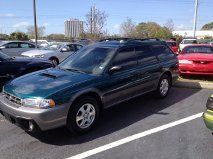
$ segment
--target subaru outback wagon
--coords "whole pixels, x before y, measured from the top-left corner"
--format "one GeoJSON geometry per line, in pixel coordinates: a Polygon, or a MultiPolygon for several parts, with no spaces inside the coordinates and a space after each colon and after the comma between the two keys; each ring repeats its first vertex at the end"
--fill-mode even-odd
{"type": "Polygon", "coordinates": [[[157,39],[126,39],[124,40],[106,40],[86,47],[82,49],[62,62],[59,66],[52,68],[25,75],[7,83],[3,88],[3,92],[0,96],[0,112],[11,122],[20,126],[26,130],[33,132],[39,130],[43,131],[63,126],[66,126],[72,132],[79,134],[87,132],[93,128],[96,124],[100,115],[101,110],[112,106],[135,97],[149,92],[154,91],[158,97],[166,97],[173,82],[178,76],[178,61],[175,54],[171,50],[166,43],[157,39]]]}

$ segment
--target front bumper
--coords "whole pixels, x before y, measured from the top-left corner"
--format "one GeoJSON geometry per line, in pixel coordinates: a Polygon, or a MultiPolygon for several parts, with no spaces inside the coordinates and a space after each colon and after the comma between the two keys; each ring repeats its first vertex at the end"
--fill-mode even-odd
{"type": "Polygon", "coordinates": [[[207,110],[203,115],[203,119],[206,126],[206,127],[212,131],[213,131],[213,111],[212,110],[208,110],[207,108],[207,110]]]}
{"type": "Polygon", "coordinates": [[[65,105],[55,106],[54,108],[46,109],[38,109],[25,107],[15,104],[4,98],[2,94],[0,94],[0,113],[4,115],[6,119],[19,126],[26,130],[29,130],[29,125],[30,121],[34,125],[36,129],[39,129],[43,131],[63,126],[66,124],[67,114],[68,116],[69,105],[65,105]]]}

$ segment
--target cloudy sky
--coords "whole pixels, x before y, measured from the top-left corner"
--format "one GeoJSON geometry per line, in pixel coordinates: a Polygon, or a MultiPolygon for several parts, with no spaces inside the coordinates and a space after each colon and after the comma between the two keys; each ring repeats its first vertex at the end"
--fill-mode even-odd
{"type": "MultiPolygon", "coordinates": [[[[80,19],[84,21],[86,13],[90,10],[91,5],[95,4],[98,9],[106,12],[108,16],[107,23],[105,27],[111,34],[115,33],[119,33],[119,26],[127,17],[132,18],[135,23],[151,21],[154,21],[162,25],[165,24],[168,19],[172,19],[174,23],[177,30],[188,29],[192,29],[193,23],[194,10],[194,6],[195,0],[59,0],[37,0],[37,4],[38,26],[46,26],[46,34],[55,33],[64,33],[64,21],[70,18],[76,18],[80,19]]],[[[5,33],[9,33],[16,30],[26,31],[26,27],[33,24],[33,0],[0,0],[0,32],[5,33]]],[[[198,25],[198,29],[204,24],[213,21],[213,0],[199,0],[198,25]]]]}

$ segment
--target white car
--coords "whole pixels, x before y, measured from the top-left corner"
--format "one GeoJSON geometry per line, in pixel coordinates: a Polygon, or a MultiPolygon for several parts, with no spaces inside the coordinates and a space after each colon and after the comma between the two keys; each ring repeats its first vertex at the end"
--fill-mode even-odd
{"type": "Polygon", "coordinates": [[[23,56],[25,56],[33,58],[43,58],[49,60],[50,60],[54,63],[52,64],[58,65],[60,63],[69,56],[73,53],[77,51],[83,47],[84,46],[80,44],[70,43],[66,43],[60,44],[62,43],[55,43],[57,44],[52,44],[47,46],[47,47],[42,48],[29,51],[27,51],[21,54],[23,56]]]}
{"type": "Polygon", "coordinates": [[[179,45],[179,51],[183,51],[182,50],[185,46],[193,44],[197,44],[197,39],[183,39],[181,43],[179,45]]]}

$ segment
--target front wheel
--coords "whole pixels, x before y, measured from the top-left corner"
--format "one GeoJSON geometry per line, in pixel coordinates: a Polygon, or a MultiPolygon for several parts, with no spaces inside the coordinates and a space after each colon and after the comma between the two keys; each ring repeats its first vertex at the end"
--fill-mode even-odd
{"type": "Polygon", "coordinates": [[[171,87],[171,79],[168,75],[164,74],[160,79],[160,82],[159,80],[158,86],[156,92],[157,97],[162,98],[166,97],[171,87]]]}
{"type": "Polygon", "coordinates": [[[87,132],[93,128],[97,122],[99,117],[100,109],[99,110],[99,105],[96,99],[92,97],[84,97],[75,102],[71,107],[69,113],[68,112],[67,124],[67,128],[73,133],[78,134],[82,134],[87,132]]]}

